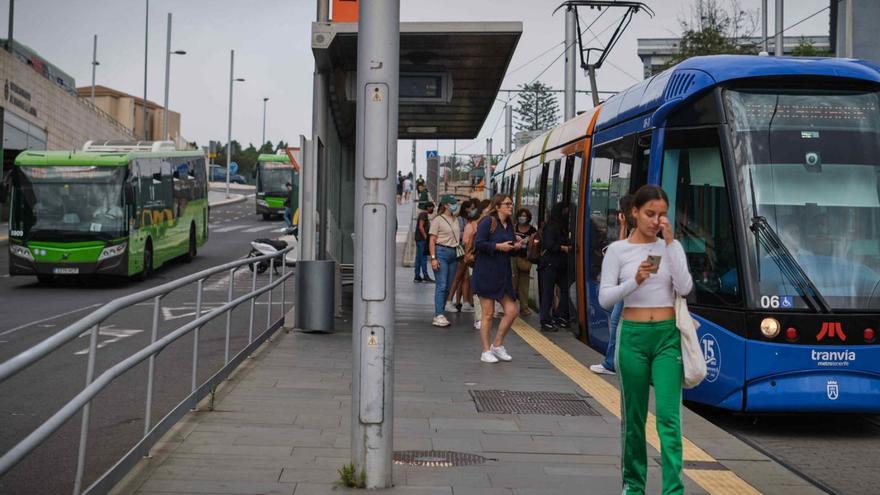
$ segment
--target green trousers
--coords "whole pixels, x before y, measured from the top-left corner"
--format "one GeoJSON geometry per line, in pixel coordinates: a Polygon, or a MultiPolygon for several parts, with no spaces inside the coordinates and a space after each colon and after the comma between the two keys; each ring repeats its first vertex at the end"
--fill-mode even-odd
{"type": "Polygon", "coordinates": [[[620,380],[622,411],[622,460],[623,494],[645,494],[647,471],[647,455],[645,431],[648,409],[650,384],[654,385],[656,425],[661,445],[662,478],[663,494],[684,494],[684,487],[681,479],[682,459],[681,402],[682,361],[679,332],[673,320],[653,322],[636,322],[623,320],[620,328],[616,350],[616,364],[620,380]]]}

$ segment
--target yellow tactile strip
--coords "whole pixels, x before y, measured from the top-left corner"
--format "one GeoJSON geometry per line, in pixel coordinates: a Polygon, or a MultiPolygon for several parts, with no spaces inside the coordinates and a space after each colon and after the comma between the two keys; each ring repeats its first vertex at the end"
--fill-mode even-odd
{"type": "MultiPolygon", "coordinates": [[[[620,419],[620,397],[618,389],[588,370],[586,367],[523,320],[518,318],[511,327],[518,335],[559,370],[595,399],[603,407],[620,419]]],[[[694,469],[684,469],[684,473],[710,494],[731,494],[738,495],[759,494],[761,493],[730,470],[694,469]]],[[[684,461],[700,461],[717,462],[713,457],[685,437],[683,441],[683,453],[684,461]]],[[[656,420],[654,414],[649,411],[646,428],[646,439],[656,450],[660,450],[659,438],[656,429],[656,420]]]]}

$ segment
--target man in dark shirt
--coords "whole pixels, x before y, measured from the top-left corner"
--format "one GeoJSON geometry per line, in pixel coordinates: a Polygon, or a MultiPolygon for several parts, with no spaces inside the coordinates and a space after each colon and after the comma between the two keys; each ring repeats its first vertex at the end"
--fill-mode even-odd
{"type": "Polygon", "coordinates": [[[435,281],[430,278],[427,266],[427,257],[425,251],[430,225],[430,215],[433,214],[435,205],[431,202],[426,202],[424,211],[420,212],[417,219],[416,230],[414,236],[416,246],[415,259],[415,275],[414,282],[418,283],[423,282],[432,283],[435,281]]]}
{"type": "Polygon", "coordinates": [[[292,184],[288,182],[285,186],[287,190],[287,196],[286,196],[283,204],[284,208],[284,219],[287,227],[290,228],[292,227],[292,216],[295,206],[293,203],[293,189],[292,184]]]}

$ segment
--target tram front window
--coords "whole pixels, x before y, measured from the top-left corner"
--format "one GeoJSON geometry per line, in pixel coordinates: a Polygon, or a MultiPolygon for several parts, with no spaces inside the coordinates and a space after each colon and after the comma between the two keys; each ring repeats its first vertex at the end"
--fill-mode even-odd
{"type": "MultiPolygon", "coordinates": [[[[880,308],[880,98],[875,91],[757,90],[727,90],[725,96],[735,158],[747,224],[754,216],[762,217],[831,308],[845,310],[867,310],[880,308]]],[[[781,268],[786,256],[771,252],[758,242],[753,232],[746,232],[746,247],[756,264],[756,280],[752,281],[755,307],[789,309],[810,307],[794,279],[781,268]]]]}
{"type": "Polygon", "coordinates": [[[99,167],[93,166],[59,167],[19,167],[14,184],[10,231],[16,231],[25,240],[67,240],[103,238],[111,239],[125,234],[126,222],[122,192],[123,179],[126,171],[124,167],[99,167]]]}

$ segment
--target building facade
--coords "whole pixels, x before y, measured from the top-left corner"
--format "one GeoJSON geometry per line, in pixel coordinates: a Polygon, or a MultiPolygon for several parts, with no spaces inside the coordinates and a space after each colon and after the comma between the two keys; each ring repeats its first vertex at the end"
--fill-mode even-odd
{"type": "MultiPolygon", "coordinates": [[[[163,140],[162,129],[165,109],[157,103],[104,86],[96,85],[95,90],[95,106],[108,114],[132,132],[135,137],[140,140],[163,140]],[[144,126],[144,112],[146,112],[146,130],[144,126]]],[[[181,117],[179,113],[168,110],[168,132],[170,139],[176,143],[180,149],[186,148],[186,141],[181,137],[180,128],[181,117]]],[[[90,99],[92,87],[90,86],[76,88],[76,92],[81,98],[90,99]]]]}

